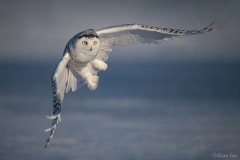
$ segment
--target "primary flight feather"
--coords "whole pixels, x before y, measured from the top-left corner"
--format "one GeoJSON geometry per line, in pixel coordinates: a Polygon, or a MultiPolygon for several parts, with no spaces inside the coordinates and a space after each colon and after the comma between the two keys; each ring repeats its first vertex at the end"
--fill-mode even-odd
{"type": "Polygon", "coordinates": [[[99,77],[97,75],[98,71],[102,71],[106,70],[108,66],[105,62],[108,58],[108,54],[112,51],[112,47],[115,45],[132,45],[137,44],[152,43],[157,44],[165,40],[176,37],[199,34],[211,31],[212,24],[206,27],[201,30],[183,30],[150,26],[139,24],[128,24],[124,25],[114,26],[104,28],[99,30],[88,29],[77,34],[70,39],[65,48],[63,56],[61,60],[60,60],[52,77],[53,101],[53,114],[46,117],[52,120],[52,124],[50,128],[43,130],[46,132],[50,132],[50,135],[46,142],[45,148],[47,147],[52,139],[57,125],[61,120],[61,111],[62,103],[64,98],[64,94],[70,91],[74,92],[80,87],[86,84],[91,90],[95,90],[97,88],[98,82],[99,77]]]}

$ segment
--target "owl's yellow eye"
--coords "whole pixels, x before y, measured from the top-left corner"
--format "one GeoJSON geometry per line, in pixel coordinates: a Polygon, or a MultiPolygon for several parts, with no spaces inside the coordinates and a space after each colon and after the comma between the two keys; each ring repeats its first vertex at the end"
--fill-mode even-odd
{"type": "Polygon", "coordinates": [[[94,41],[93,44],[96,45],[97,43],[97,41],[94,41]]]}
{"type": "Polygon", "coordinates": [[[86,41],[82,41],[82,45],[88,45],[88,42],[86,41]]]}

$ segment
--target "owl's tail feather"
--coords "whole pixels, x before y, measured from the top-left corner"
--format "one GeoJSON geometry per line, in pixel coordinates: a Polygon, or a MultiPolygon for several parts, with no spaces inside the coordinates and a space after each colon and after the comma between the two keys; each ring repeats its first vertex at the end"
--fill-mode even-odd
{"type": "Polygon", "coordinates": [[[53,115],[47,116],[47,118],[53,120],[52,123],[51,127],[44,130],[44,132],[50,132],[50,136],[49,137],[46,141],[46,144],[44,148],[47,148],[50,143],[51,139],[52,140],[54,133],[56,129],[57,124],[61,121],[61,115],[60,113],[56,115],[53,115]]]}

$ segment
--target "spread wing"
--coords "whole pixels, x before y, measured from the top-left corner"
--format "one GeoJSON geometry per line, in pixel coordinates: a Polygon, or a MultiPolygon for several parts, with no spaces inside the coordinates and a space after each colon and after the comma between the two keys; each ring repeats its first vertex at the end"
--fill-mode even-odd
{"type": "Polygon", "coordinates": [[[164,40],[175,37],[188,35],[192,35],[199,34],[211,31],[212,30],[211,26],[214,24],[212,22],[212,24],[205,28],[200,30],[181,30],[177,29],[165,28],[150,26],[139,24],[131,24],[115,26],[104,28],[96,31],[96,32],[101,39],[102,41],[106,41],[111,44],[114,45],[127,45],[143,43],[159,43],[164,40]]]}
{"type": "Polygon", "coordinates": [[[171,38],[189,35],[193,35],[200,34],[211,31],[212,30],[211,25],[212,27],[213,23],[208,26],[200,30],[181,30],[177,29],[165,28],[150,26],[139,24],[130,24],[115,26],[104,28],[96,31],[97,35],[101,38],[101,49],[97,58],[104,61],[107,60],[108,54],[110,51],[111,53],[111,48],[115,45],[129,45],[147,43],[152,43],[156,44],[171,38]]]}
{"type": "Polygon", "coordinates": [[[61,107],[64,96],[64,94],[66,89],[66,85],[68,80],[68,74],[69,70],[67,67],[68,61],[69,63],[70,58],[69,54],[65,54],[63,58],[60,61],[58,65],[52,78],[53,99],[53,114],[49,116],[47,116],[47,118],[52,119],[52,124],[50,128],[43,130],[46,132],[50,132],[50,136],[46,141],[45,149],[49,144],[50,142],[53,137],[56,127],[56,126],[61,120],[61,107]]]}
{"type": "Polygon", "coordinates": [[[52,77],[53,100],[53,114],[46,117],[52,120],[52,124],[50,128],[43,130],[46,132],[50,132],[50,136],[46,141],[45,149],[49,144],[50,142],[53,137],[56,127],[56,126],[61,120],[61,108],[64,96],[64,94],[71,90],[72,91],[76,91],[78,87],[79,87],[85,84],[85,81],[71,69],[68,65],[70,58],[69,54],[65,52],[65,54],[58,64],[58,65],[52,77]]]}

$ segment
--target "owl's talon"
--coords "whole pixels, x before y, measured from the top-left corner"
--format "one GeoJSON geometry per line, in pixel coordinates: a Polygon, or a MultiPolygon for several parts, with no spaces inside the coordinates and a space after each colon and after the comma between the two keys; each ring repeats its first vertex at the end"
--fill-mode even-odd
{"type": "Polygon", "coordinates": [[[88,87],[92,90],[95,90],[97,88],[99,77],[97,76],[92,76],[92,77],[88,79],[90,80],[87,80],[88,87]]]}
{"type": "Polygon", "coordinates": [[[107,69],[108,65],[104,62],[100,60],[96,59],[91,62],[91,63],[94,69],[101,71],[100,70],[106,71],[105,70],[107,69]]]}

